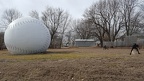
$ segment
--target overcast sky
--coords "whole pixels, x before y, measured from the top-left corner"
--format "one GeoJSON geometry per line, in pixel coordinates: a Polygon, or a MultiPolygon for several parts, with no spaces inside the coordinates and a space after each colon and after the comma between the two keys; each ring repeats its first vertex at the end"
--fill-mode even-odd
{"type": "Polygon", "coordinates": [[[24,16],[28,16],[28,13],[32,10],[37,10],[35,11],[41,12],[45,10],[46,8],[46,6],[50,6],[56,8],[62,8],[64,10],[68,11],[74,19],[75,18],[82,18],[82,14],[83,14],[85,9],[87,8],[95,2],[99,0],[0,0],[0,11],[1,13],[6,9],[14,8],[20,11],[24,16]]]}

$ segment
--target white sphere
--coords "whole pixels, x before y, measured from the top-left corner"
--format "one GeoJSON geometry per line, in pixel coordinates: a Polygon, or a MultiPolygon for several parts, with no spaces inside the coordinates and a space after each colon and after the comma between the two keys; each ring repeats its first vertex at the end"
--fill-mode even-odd
{"type": "Polygon", "coordinates": [[[50,44],[51,38],[50,33],[48,29],[41,21],[34,18],[28,17],[23,17],[18,19],[17,19],[11,23],[9,25],[5,32],[4,37],[4,41],[7,48],[10,53],[15,54],[26,54],[39,53],[43,52],[47,50],[50,44]]]}

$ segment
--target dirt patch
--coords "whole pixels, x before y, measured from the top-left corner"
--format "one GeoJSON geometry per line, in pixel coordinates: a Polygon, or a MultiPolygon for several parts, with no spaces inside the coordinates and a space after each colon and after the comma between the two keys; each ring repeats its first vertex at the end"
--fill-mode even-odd
{"type": "MultiPolygon", "coordinates": [[[[141,54],[129,55],[130,49],[114,49],[104,50],[100,48],[66,48],[64,49],[49,49],[49,50],[46,54],[42,54],[42,56],[44,56],[48,57],[54,54],[55,54],[56,57],[57,54],[64,55],[62,54],[69,55],[79,55],[82,57],[78,58],[70,58],[72,59],[66,58],[52,59],[48,59],[42,60],[44,59],[26,60],[16,59],[12,57],[12,59],[8,59],[10,58],[8,53],[5,49],[0,55],[0,81],[143,81],[144,79],[144,50],[142,49],[140,50],[141,54]]],[[[36,55],[32,55],[33,58],[36,55]]]]}

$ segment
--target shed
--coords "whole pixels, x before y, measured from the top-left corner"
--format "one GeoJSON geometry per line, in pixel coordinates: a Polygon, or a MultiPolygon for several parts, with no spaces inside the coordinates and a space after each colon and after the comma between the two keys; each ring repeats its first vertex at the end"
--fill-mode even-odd
{"type": "Polygon", "coordinates": [[[75,46],[82,47],[88,47],[95,46],[96,45],[96,41],[93,39],[75,39],[75,46]]]}

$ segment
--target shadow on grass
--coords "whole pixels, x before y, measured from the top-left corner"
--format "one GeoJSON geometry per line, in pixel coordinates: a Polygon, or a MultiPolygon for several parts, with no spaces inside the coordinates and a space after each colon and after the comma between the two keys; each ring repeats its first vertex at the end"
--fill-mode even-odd
{"type": "Polygon", "coordinates": [[[45,52],[40,53],[28,54],[9,54],[12,55],[16,56],[15,55],[17,56],[18,55],[43,55],[50,54],[48,55],[53,54],[69,54],[77,52],[75,51],[47,51],[45,52]]]}
{"type": "Polygon", "coordinates": [[[76,52],[74,51],[46,51],[46,52],[42,54],[70,54],[76,52]]]}

